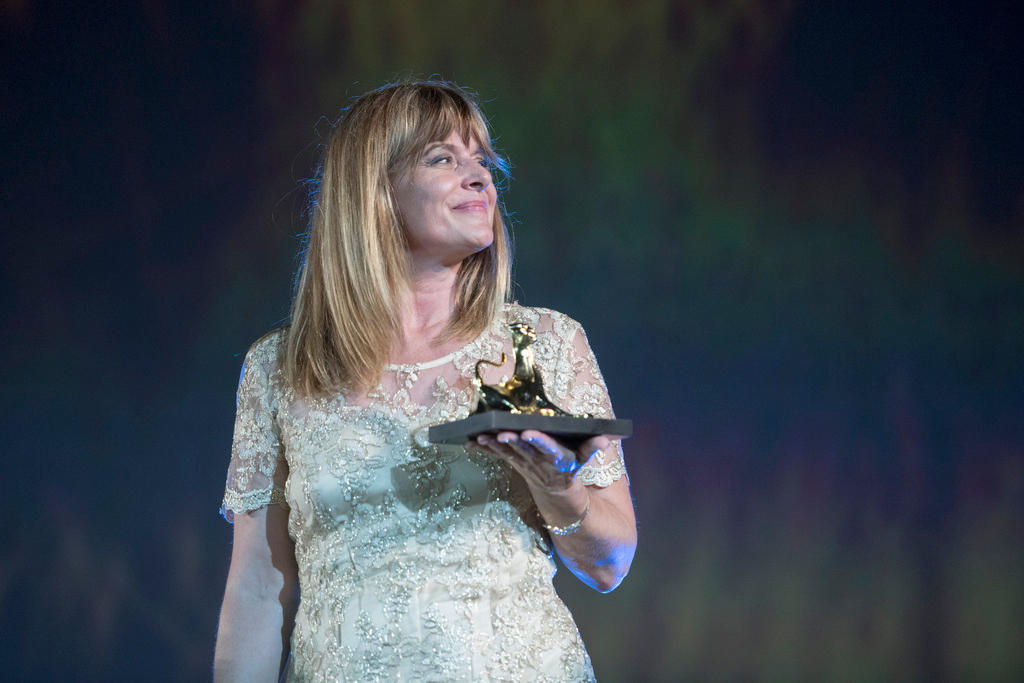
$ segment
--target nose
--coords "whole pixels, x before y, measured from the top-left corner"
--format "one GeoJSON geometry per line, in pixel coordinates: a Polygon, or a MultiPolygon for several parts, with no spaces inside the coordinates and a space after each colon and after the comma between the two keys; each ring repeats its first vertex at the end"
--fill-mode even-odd
{"type": "Polygon", "coordinates": [[[463,187],[469,189],[480,192],[484,190],[491,184],[491,176],[489,171],[475,160],[465,165],[466,171],[463,175],[463,187]]]}

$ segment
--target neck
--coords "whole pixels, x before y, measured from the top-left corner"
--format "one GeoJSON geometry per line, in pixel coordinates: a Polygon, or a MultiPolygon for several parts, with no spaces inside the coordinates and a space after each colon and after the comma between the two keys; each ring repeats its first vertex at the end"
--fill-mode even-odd
{"type": "Polygon", "coordinates": [[[455,284],[458,271],[457,267],[437,267],[413,270],[411,287],[402,299],[401,304],[402,333],[405,340],[431,340],[441,332],[451,319],[455,306],[455,284]]]}

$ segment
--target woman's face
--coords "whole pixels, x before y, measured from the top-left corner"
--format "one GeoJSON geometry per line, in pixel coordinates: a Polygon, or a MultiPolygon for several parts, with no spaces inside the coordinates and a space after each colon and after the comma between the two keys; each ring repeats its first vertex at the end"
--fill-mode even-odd
{"type": "Polygon", "coordinates": [[[415,267],[455,266],[468,256],[489,246],[493,240],[493,223],[496,206],[496,190],[492,182],[487,155],[474,137],[466,145],[459,134],[454,131],[445,140],[429,143],[416,160],[411,171],[393,179],[395,198],[415,267]]]}

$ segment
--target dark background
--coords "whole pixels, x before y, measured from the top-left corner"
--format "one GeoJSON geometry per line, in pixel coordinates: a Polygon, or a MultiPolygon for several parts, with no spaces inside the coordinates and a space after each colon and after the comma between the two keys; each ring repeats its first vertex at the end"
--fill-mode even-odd
{"type": "Polygon", "coordinates": [[[398,76],[440,74],[478,91],[515,176],[505,197],[517,243],[517,299],[569,312],[587,327],[620,415],[636,420],[627,455],[639,518],[640,545],[631,576],[613,595],[592,594],[563,570],[558,579],[604,680],[1008,680],[1024,676],[1024,366],[1024,157],[1021,26],[1015,3],[825,2],[341,2],[327,1],[64,3],[9,0],[0,5],[0,217],[3,229],[3,465],[0,476],[0,669],[12,680],[201,680],[208,678],[231,531],[217,514],[229,452],[237,375],[247,345],[286,317],[304,194],[327,124],[353,96],[398,76]]]}

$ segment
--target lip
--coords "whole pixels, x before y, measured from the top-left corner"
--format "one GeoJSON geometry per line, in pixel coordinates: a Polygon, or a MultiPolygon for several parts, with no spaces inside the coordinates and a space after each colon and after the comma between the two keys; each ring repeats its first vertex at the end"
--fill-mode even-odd
{"type": "Polygon", "coordinates": [[[488,204],[486,201],[476,200],[463,202],[452,207],[452,210],[459,211],[486,211],[488,208],[488,204]]]}

